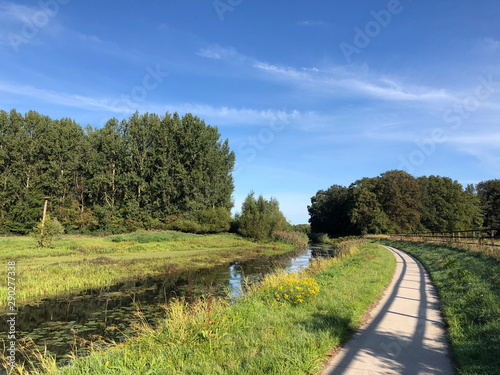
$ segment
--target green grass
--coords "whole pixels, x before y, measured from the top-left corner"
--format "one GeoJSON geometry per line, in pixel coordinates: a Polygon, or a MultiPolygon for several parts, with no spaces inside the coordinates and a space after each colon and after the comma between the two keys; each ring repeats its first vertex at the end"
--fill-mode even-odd
{"type": "Polygon", "coordinates": [[[420,243],[383,241],[385,243],[402,250],[416,257],[427,269],[438,291],[441,303],[441,308],[448,330],[448,337],[451,344],[453,357],[459,374],[500,374],[500,262],[492,257],[481,253],[444,246],[420,243]]]}
{"type": "MultiPolygon", "coordinates": [[[[196,235],[172,231],[141,231],[132,233],[101,238],[84,236],[65,236],[54,244],[54,248],[37,248],[35,240],[29,237],[0,237],[0,276],[0,278],[6,281],[8,268],[7,262],[16,261],[16,301],[18,305],[34,302],[40,298],[49,297],[90,288],[101,288],[119,281],[124,278],[163,274],[174,270],[193,269],[207,267],[228,262],[239,257],[255,256],[261,253],[271,254],[283,250],[290,250],[291,246],[280,243],[264,244],[249,241],[237,235],[231,234],[196,235]]],[[[7,284],[2,282],[0,289],[0,308],[7,306],[7,284]]]]}
{"type": "Polygon", "coordinates": [[[370,243],[364,243],[355,255],[342,260],[334,259],[316,263],[300,275],[304,278],[313,277],[321,289],[313,301],[294,305],[276,301],[274,292],[284,279],[284,274],[272,275],[266,278],[261,286],[255,287],[241,300],[231,306],[223,301],[200,300],[193,308],[181,301],[172,304],[166,309],[167,317],[156,330],[144,326],[139,329],[139,336],[106,351],[97,350],[90,356],[78,359],[70,366],[58,368],[50,358],[45,361],[47,373],[68,374],[278,374],[310,374],[318,371],[331,350],[349,337],[363,318],[365,313],[388,284],[393,273],[395,264],[394,256],[384,248],[370,243]]]}

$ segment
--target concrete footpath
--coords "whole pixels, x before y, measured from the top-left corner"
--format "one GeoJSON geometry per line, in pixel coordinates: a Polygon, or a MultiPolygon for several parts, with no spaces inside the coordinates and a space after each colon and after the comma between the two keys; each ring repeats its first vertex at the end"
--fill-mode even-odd
{"type": "Polygon", "coordinates": [[[420,263],[406,253],[390,247],[385,247],[395,254],[397,263],[393,279],[377,306],[370,313],[370,318],[336,355],[331,360],[324,371],[323,375],[407,374],[455,374],[449,356],[449,351],[442,318],[440,314],[438,297],[426,271],[420,263]]]}

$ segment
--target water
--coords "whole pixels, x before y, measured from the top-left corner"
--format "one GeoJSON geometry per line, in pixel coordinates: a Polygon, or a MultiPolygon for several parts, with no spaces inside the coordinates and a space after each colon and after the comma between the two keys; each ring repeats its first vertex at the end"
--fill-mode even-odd
{"type": "MultiPolygon", "coordinates": [[[[197,298],[202,298],[208,294],[223,296],[235,301],[245,292],[245,287],[278,269],[285,269],[289,272],[295,272],[308,267],[314,254],[319,250],[315,247],[310,247],[306,250],[296,251],[281,256],[250,259],[212,268],[174,274],[170,273],[159,277],[122,282],[99,290],[88,290],[77,295],[48,299],[35,304],[25,306],[19,309],[16,322],[16,330],[22,342],[26,344],[31,341],[41,351],[46,350],[60,358],[72,351],[79,350],[79,354],[84,355],[87,351],[82,344],[98,340],[120,342],[134,335],[132,325],[142,321],[154,325],[156,320],[165,316],[164,305],[173,297],[185,297],[188,302],[197,298]]],[[[1,330],[6,331],[5,315],[3,316],[1,330]]]]}

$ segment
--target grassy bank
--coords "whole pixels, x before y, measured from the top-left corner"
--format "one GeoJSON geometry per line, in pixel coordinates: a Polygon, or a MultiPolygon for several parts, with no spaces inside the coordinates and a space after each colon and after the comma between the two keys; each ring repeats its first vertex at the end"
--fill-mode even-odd
{"type": "Polygon", "coordinates": [[[441,307],[448,329],[448,337],[451,344],[454,360],[458,368],[459,374],[500,374],[500,262],[493,257],[473,251],[422,243],[383,241],[385,243],[407,252],[420,260],[428,271],[438,291],[441,303],[441,307]]]}
{"type": "MultiPolygon", "coordinates": [[[[183,269],[193,269],[207,267],[228,262],[234,259],[262,254],[270,255],[283,250],[290,250],[293,246],[280,243],[263,244],[249,241],[237,235],[231,234],[197,235],[171,231],[141,231],[128,234],[105,237],[67,236],[56,242],[53,248],[38,248],[31,237],[4,237],[0,239],[0,279],[6,280],[8,271],[7,262],[16,262],[16,301],[18,305],[33,302],[42,297],[48,297],[89,288],[98,288],[115,283],[124,278],[138,278],[148,275],[156,275],[183,269]]],[[[7,305],[7,285],[3,282],[0,291],[0,309],[7,305]]]]}
{"type": "Polygon", "coordinates": [[[284,274],[268,276],[260,287],[254,287],[245,298],[233,305],[207,298],[191,307],[180,301],[173,303],[166,309],[167,317],[155,331],[145,326],[138,328],[140,336],[104,352],[96,351],[90,356],[78,359],[70,367],[56,368],[50,360],[46,364],[48,373],[67,374],[290,374],[309,374],[319,371],[328,353],[348,337],[362,320],[365,313],[388,283],[393,273],[395,260],[391,253],[377,245],[364,243],[354,255],[341,260],[333,259],[314,264],[309,270],[302,272],[295,283],[284,274]],[[300,295],[290,293],[285,296],[290,285],[304,288],[300,295]]]}

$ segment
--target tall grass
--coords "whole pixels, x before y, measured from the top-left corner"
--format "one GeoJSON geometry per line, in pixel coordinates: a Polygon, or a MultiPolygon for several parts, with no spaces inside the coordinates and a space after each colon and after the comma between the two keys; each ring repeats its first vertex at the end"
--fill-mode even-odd
{"type": "Polygon", "coordinates": [[[307,234],[299,232],[274,231],[272,235],[274,241],[292,245],[298,249],[306,249],[309,241],[307,234]]]}
{"type": "Polygon", "coordinates": [[[346,241],[351,241],[356,240],[362,238],[359,236],[347,236],[334,238],[330,238],[328,234],[324,233],[309,233],[308,235],[311,241],[315,243],[330,245],[335,246],[343,243],[346,241]]]}
{"type": "Polygon", "coordinates": [[[458,369],[458,374],[500,374],[500,262],[486,254],[474,251],[433,244],[392,241],[384,240],[385,243],[400,249],[418,258],[428,271],[439,293],[441,308],[448,330],[448,337],[451,344],[453,357],[458,369]]]}
{"type": "MultiPolygon", "coordinates": [[[[35,240],[25,237],[10,237],[0,238],[0,264],[5,264],[0,269],[0,278],[5,280],[7,276],[7,262],[16,261],[16,303],[20,305],[33,302],[45,297],[50,297],[91,288],[101,288],[118,282],[124,278],[140,278],[147,275],[154,276],[178,270],[192,269],[208,267],[229,262],[235,258],[260,254],[264,252],[272,254],[285,250],[291,250],[294,246],[280,242],[264,244],[247,240],[236,234],[197,235],[170,231],[142,231],[133,233],[102,238],[79,236],[65,236],[51,248],[37,248],[35,240]]],[[[4,282],[0,287],[0,307],[7,305],[7,287],[4,282]]]]}
{"type": "MultiPolygon", "coordinates": [[[[178,300],[166,306],[166,317],[155,331],[145,325],[141,330],[142,334],[137,337],[106,351],[95,349],[90,356],[76,360],[69,366],[47,371],[58,374],[256,374],[309,374],[317,372],[331,350],[351,335],[367,310],[389,282],[394,269],[395,261],[391,253],[379,246],[364,243],[355,255],[314,263],[309,269],[298,274],[299,279],[313,278],[320,288],[317,297],[308,302],[296,305],[279,303],[274,296],[275,288],[282,284],[286,275],[282,273],[266,277],[260,286],[253,285],[244,297],[232,306],[223,300],[199,300],[190,306],[183,300],[178,300]]],[[[38,373],[48,373],[41,369],[38,373]]]]}

